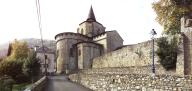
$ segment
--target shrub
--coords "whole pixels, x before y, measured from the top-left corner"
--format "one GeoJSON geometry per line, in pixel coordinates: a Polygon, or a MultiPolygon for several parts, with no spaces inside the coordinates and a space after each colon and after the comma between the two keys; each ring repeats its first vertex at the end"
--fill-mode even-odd
{"type": "Polygon", "coordinates": [[[169,41],[167,37],[163,37],[158,40],[157,43],[158,47],[157,52],[156,52],[160,60],[159,60],[161,65],[167,70],[173,69],[176,68],[177,56],[177,51],[178,47],[177,42],[178,44],[177,38],[178,37],[174,36],[172,38],[171,37],[169,41]]]}
{"type": "Polygon", "coordinates": [[[23,80],[26,79],[22,77],[22,78],[19,76],[24,75],[22,72],[22,70],[23,60],[3,60],[0,64],[0,74],[1,76],[6,75],[10,76],[11,77],[18,83],[19,82],[23,82],[23,80]]]}
{"type": "Polygon", "coordinates": [[[14,83],[16,82],[10,77],[8,76],[3,76],[1,77],[0,78],[0,91],[11,91],[14,83]]]}
{"type": "Polygon", "coordinates": [[[30,78],[32,82],[37,79],[34,79],[39,75],[40,69],[40,65],[39,60],[40,59],[36,58],[36,53],[32,51],[29,53],[29,54],[28,58],[24,61],[23,68],[22,69],[24,74],[30,78]]]}

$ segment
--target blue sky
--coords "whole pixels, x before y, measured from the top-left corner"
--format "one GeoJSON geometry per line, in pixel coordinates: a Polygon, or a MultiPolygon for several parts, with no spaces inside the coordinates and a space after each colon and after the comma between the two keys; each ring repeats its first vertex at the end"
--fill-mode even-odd
{"type": "MultiPolygon", "coordinates": [[[[151,3],[156,0],[40,0],[41,7],[42,23],[43,35],[44,39],[50,39],[54,40],[54,36],[59,33],[64,32],[76,32],[78,25],[86,19],[91,5],[93,6],[94,11],[97,21],[101,23],[106,27],[106,31],[117,30],[124,40],[124,44],[131,44],[138,43],[143,41],[150,40],[150,31],[154,28],[158,33],[157,37],[161,35],[162,28],[155,20],[156,15],[152,8],[151,3]]],[[[40,35],[38,27],[36,8],[35,0],[0,0],[0,13],[1,11],[0,18],[0,43],[3,43],[11,41],[15,39],[30,38],[40,38],[40,35]]]]}

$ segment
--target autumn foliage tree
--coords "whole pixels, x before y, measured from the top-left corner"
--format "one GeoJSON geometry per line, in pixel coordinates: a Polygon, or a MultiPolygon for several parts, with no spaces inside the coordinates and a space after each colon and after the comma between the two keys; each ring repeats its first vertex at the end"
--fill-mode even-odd
{"type": "Polygon", "coordinates": [[[184,17],[182,16],[187,15],[191,13],[192,11],[192,0],[160,0],[158,1],[153,3],[152,6],[153,4],[153,9],[154,9],[157,15],[156,19],[160,25],[162,25],[164,28],[164,33],[173,35],[176,34],[180,33],[180,21],[181,17],[184,17]]]}
{"type": "Polygon", "coordinates": [[[25,82],[32,78],[32,76],[37,76],[40,68],[39,60],[36,58],[36,54],[31,50],[29,48],[27,42],[24,42],[16,40],[10,45],[9,49],[9,53],[8,51],[9,56],[1,61],[0,64],[0,76],[7,75],[11,77],[18,83],[25,82]]]}
{"type": "Polygon", "coordinates": [[[159,58],[159,60],[162,66],[167,70],[172,69],[176,67],[177,55],[177,50],[179,41],[177,41],[177,34],[180,34],[181,30],[180,29],[180,20],[183,16],[190,15],[192,11],[192,0],[160,0],[158,1],[153,3],[153,8],[157,15],[156,19],[159,24],[163,26],[164,30],[163,34],[168,35],[168,36],[160,38],[159,39],[157,42],[157,46],[158,46],[157,52],[156,52],[159,58]]]}
{"type": "Polygon", "coordinates": [[[11,51],[10,58],[13,59],[23,59],[28,57],[28,54],[30,50],[29,50],[27,42],[17,41],[19,40],[14,40],[14,41],[11,45],[11,51]]]}

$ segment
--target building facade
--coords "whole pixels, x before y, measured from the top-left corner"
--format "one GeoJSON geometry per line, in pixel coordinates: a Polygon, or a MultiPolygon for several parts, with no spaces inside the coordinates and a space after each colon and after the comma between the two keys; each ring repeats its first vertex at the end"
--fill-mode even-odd
{"type": "Polygon", "coordinates": [[[41,73],[45,73],[45,67],[48,74],[50,74],[54,73],[56,70],[56,64],[55,59],[56,61],[55,56],[55,51],[48,48],[49,47],[43,47],[45,48],[36,46],[35,48],[36,56],[36,57],[40,59],[41,68],[40,66],[41,73]]]}
{"type": "Polygon", "coordinates": [[[88,17],[84,22],[80,23],[78,28],[77,29],[77,33],[69,32],[60,33],[55,36],[57,53],[57,73],[65,73],[75,71],[78,69],[85,69],[90,68],[92,67],[93,59],[96,57],[101,56],[105,54],[113,51],[122,46],[123,46],[123,40],[117,31],[105,31],[105,27],[100,23],[97,21],[96,20],[92,7],[91,7],[89,12],[88,17]]]}

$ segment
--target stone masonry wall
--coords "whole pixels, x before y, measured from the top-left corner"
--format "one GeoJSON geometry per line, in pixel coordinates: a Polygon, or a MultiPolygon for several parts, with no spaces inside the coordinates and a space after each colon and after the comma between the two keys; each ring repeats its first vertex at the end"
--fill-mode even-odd
{"type": "Polygon", "coordinates": [[[123,74],[115,73],[101,74],[96,72],[92,74],[90,72],[84,73],[85,72],[80,72],[77,74],[73,74],[68,77],[73,81],[83,85],[95,91],[192,91],[192,77],[190,76],[181,77],[177,76],[165,75],[157,75],[154,77],[153,77],[148,74],[123,74]],[[87,74],[88,73],[90,74],[87,74]]]}
{"type": "MultiPolygon", "coordinates": [[[[82,73],[87,74],[150,74],[148,75],[152,74],[152,67],[150,66],[132,66],[130,67],[122,67],[106,68],[101,68],[85,69],[81,70],[82,73]]],[[[155,65],[156,68],[155,73],[157,75],[162,75],[162,74],[166,75],[170,75],[181,76],[177,74],[175,69],[167,71],[160,65],[155,65]]]]}
{"type": "MultiPolygon", "coordinates": [[[[103,55],[104,56],[97,57],[93,59],[93,64],[92,68],[100,68],[117,67],[136,67],[137,65],[138,70],[140,70],[142,72],[151,72],[151,69],[142,70],[144,69],[142,68],[145,67],[151,68],[152,64],[152,41],[145,41],[147,42],[138,43],[140,44],[130,45],[126,46],[114,51],[103,55]],[[140,69],[141,67],[142,69],[140,69]]],[[[155,53],[155,65],[157,65],[156,70],[158,70],[158,72],[162,74],[166,74],[171,72],[172,74],[176,74],[181,76],[184,75],[184,70],[185,72],[186,68],[184,64],[186,64],[184,60],[184,56],[183,35],[178,35],[178,40],[182,42],[179,43],[178,50],[176,69],[175,70],[167,71],[165,71],[161,65],[160,65],[158,56],[155,53]]],[[[155,41],[155,51],[156,51],[158,47],[155,41]]]]}
{"type": "Polygon", "coordinates": [[[92,59],[95,57],[97,57],[101,55],[102,51],[102,45],[97,44],[90,42],[82,42],[84,43],[80,43],[77,45],[78,53],[78,59],[77,57],[78,61],[78,69],[84,69],[91,68],[92,66],[92,59]]]}
{"type": "MultiPolygon", "coordinates": [[[[147,66],[152,64],[152,45],[151,41],[146,41],[148,42],[145,42],[133,45],[129,45],[120,49],[117,50],[103,55],[104,56],[98,57],[93,59],[93,68],[97,68],[114,67],[121,67],[138,66],[147,66]]],[[[160,64],[156,61],[158,61],[158,57],[156,55],[155,58],[155,64],[160,64]]],[[[157,46],[155,46],[155,49],[157,49],[157,46]]]]}
{"type": "Polygon", "coordinates": [[[46,76],[43,77],[39,80],[26,89],[25,91],[43,91],[47,84],[47,80],[48,80],[46,76]]]}
{"type": "Polygon", "coordinates": [[[74,52],[75,50],[75,48],[73,48],[73,45],[80,42],[85,41],[91,41],[91,38],[84,35],[78,34],[79,33],[64,32],[66,33],[61,33],[56,35],[55,38],[57,42],[56,41],[57,49],[57,73],[61,74],[62,73],[67,73],[68,71],[70,72],[77,69],[77,64],[76,59],[77,61],[75,54],[74,56],[70,56],[70,52],[72,48],[74,52]]]}
{"type": "MultiPolygon", "coordinates": [[[[48,64],[47,68],[48,67],[47,69],[48,70],[46,71],[50,73],[55,72],[55,54],[53,53],[45,53],[46,56],[47,54],[47,58],[46,63],[48,64]]],[[[44,66],[45,62],[45,58],[43,53],[38,53],[37,52],[36,57],[40,59],[41,68],[40,66],[40,68],[43,73],[45,72],[45,67],[44,66]]]]}

